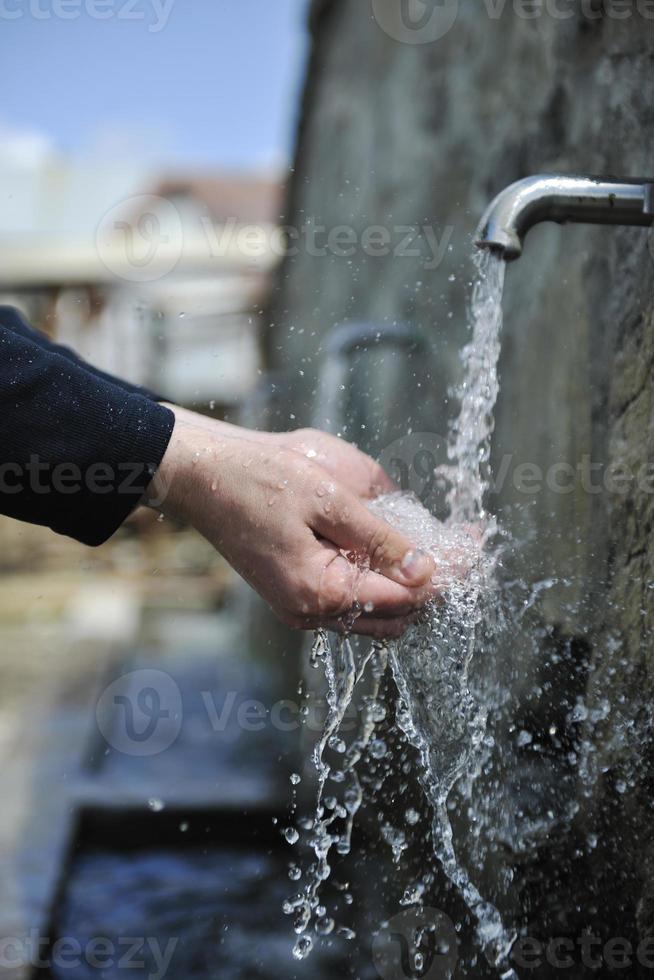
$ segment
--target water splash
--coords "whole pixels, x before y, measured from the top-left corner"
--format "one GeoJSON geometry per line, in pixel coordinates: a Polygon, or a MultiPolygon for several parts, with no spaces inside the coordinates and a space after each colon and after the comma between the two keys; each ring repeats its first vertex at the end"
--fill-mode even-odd
{"type": "MultiPolygon", "coordinates": [[[[411,494],[394,494],[375,501],[371,508],[426,549],[436,562],[444,602],[430,604],[401,640],[390,644],[390,664],[400,696],[396,719],[411,744],[418,750],[420,760],[419,779],[432,810],[432,836],[434,851],[446,874],[459,891],[476,918],[478,939],[490,962],[504,970],[515,936],[505,928],[498,910],[482,896],[457,857],[448,809],[449,796],[459,780],[474,778],[482,763],[486,736],[488,705],[476,699],[471,692],[470,671],[474,655],[481,655],[478,627],[489,615],[495,599],[494,559],[492,551],[484,548],[485,541],[468,526],[437,522],[411,494]]],[[[514,973],[503,973],[509,979],[514,973]]]]}
{"type": "MultiPolygon", "coordinates": [[[[381,677],[388,657],[400,696],[396,718],[399,726],[420,755],[419,778],[433,813],[432,834],[436,856],[476,917],[479,941],[489,961],[509,980],[517,976],[506,963],[515,936],[504,928],[498,909],[485,900],[457,858],[447,802],[457,782],[474,779],[482,764],[488,708],[474,697],[470,689],[470,669],[475,655],[480,655],[478,629],[492,605],[495,583],[493,550],[489,545],[496,527],[483,510],[489,480],[490,441],[493,430],[493,412],[498,393],[497,363],[499,358],[504,262],[490,251],[476,256],[477,278],[471,301],[471,340],[462,353],[464,377],[457,391],[461,410],[451,430],[448,451],[450,464],[438,474],[449,482],[450,518],[443,524],[430,515],[412,494],[390,494],[371,503],[371,509],[432,555],[443,602],[431,603],[401,640],[357,654],[358,646],[342,638],[331,644],[326,634],[317,634],[312,655],[314,665],[323,662],[328,686],[329,715],[313,756],[318,774],[318,795],[310,842],[317,860],[303,894],[295,901],[296,930],[302,937],[314,916],[318,933],[322,907],[317,893],[329,874],[328,853],[335,843],[340,854],[349,852],[352,823],[362,801],[361,783],[355,768],[371,743],[375,725],[375,710],[365,710],[359,735],[351,745],[337,779],[349,780],[349,793],[342,806],[333,799],[327,809],[324,794],[327,779],[334,774],[325,759],[325,750],[338,739],[341,723],[370,661],[373,665],[373,706],[378,695],[381,677]],[[342,833],[333,832],[336,821],[346,817],[342,833]]],[[[404,845],[388,827],[381,830],[391,845],[396,862],[400,861],[404,845]]],[[[301,938],[295,949],[295,956],[307,955],[312,945],[301,938]]]]}
{"type": "Polygon", "coordinates": [[[474,778],[482,763],[489,706],[475,699],[470,689],[470,671],[473,657],[480,654],[478,625],[490,615],[496,589],[492,540],[496,527],[485,512],[484,498],[489,486],[489,466],[495,407],[499,390],[498,372],[505,262],[492,251],[479,251],[474,258],[477,274],[470,305],[471,339],[462,351],[463,377],[456,392],[461,408],[451,428],[448,449],[450,465],[440,471],[450,483],[448,498],[450,516],[445,526],[429,516],[418,502],[405,495],[380,499],[372,508],[431,554],[442,582],[444,604],[429,606],[418,624],[391,648],[390,657],[394,678],[402,699],[397,721],[420,754],[421,763],[420,780],[433,812],[432,836],[435,852],[444,870],[476,917],[478,938],[487,957],[508,979],[516,975],[505,965],[516,935],[505,928],[497,908],[483,897],[457,858],[447,805],[450,794],[459,780],[474,778]]]}
{"type": "Polygon", "coordinates": [[[312,924],[317,935],[327,935],[334,931],[347,940],[355,939],[355,933],[345,926],[338,927],[320,902],[319,893],[321,885],[330,877],[329,855],[334,845],[338,854],[345,855],[350,852],[354,821],[363,801],[363,793],[357,767],[372,741],[376,725],[385,715],[385,709],[378,700],[381,681],[388,664],[387,650],[380,644],[373,644],[362,652],[345,635],[332,641],[324,631],[317,631],[311,651],[310,662],[313,668],[323,668],[327,684],[327,718],[313,752],[313,760],[318,777],[314,815],[304,823],[303,829],[309,832],[306,840],[316,859],[309,869],[303,890],[286,902],[284,911],[294,916],[294,929],[299,938],[293,949],[294,958],[303,959],[311,952],[313,941],[306,934],[312,924]],[[341,736],[341,729],[355,690],[367,673],[370,679],[369,690],[363,697],[357,732],[348,746],[341,736]],[[327,780],[333,781],[335,788],[326,796],[327,780]],[[328,749],[333,759],[331,763],[327,761],[328,749]]]}

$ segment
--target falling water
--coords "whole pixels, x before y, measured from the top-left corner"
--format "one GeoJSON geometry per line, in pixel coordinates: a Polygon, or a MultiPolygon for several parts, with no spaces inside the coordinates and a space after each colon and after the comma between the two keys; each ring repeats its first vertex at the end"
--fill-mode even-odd
{"type": "Polygon", "coordinates": [[[435,852],[445,871],[475,915],[479,940],[489,960],[501,969],[505,978],[515,975],[505,964],[515,936],[505,929],[498,910],[482,896],[457,858],[447,804],[451,791],[460,779],[473,776],[480,763],[486,735],[487,706],[477,702],[470,691],[470,670],[474,655],[479,653],[479,626],[492,608],[494,583],[494,557],[488,544],[496,527],[484,512],[484,497],[489,479],[490,442],[494,424],[493,413],[499,390],[497,368],[499,356],[505,262],[492,252],[482,252],[476,257],[477,275],[471,302],[471,339],[462,352],[463,378],[457,393],[461,407],[450,433],[449,452],[450,466],[443,471],[450,484],[448,499],[451,513],[445,525],[436,520],[410,495],[396,494],[374,501],[373,510],[430,553],[435,562],[445,602],[431,605],[415,626],[390,647],[390,662],[401,699],[397,721],[421,757],[420,779],[433,811],[433,840],[435,852]]]}
{"type": "Polygon", "coordinates": [[[502,301],[506,264],[500,255],[491,250],[479,250],[474,257],[477,274],[470,303],[471,338],[461,354],[464,369],[463,378],[456,392],[460,405],[459,413],[451,428],[448,452],[451,463],[447,473],[451,486],[448,500],[452,524],[478,520],[483,514],[484,496],[488,488],[488,472],[492,434],[494,427],[494,411],[499,391],[498,366],[502,320],[502,301]]]}
{"type": "MultiPolygon", "coordinates": [[[[295,894],[284,904],[284,911],[294,916],[294,928],[299,937],[293,949],[294,958],[303,959],[311,952],[313,941],[306,933],[313,920],[318,935],[328,935],[335,930],[335,923],[319,900],[320,884],[330,876],[329,855],[333,845],[341,855],[349,854],[354,820],[363,800],[363,794],[357,766],[371,742],[376,725],[385,715],[386,709],[378,700],[381,681],[387,666],[388,654],[383,645],[373,644],[362,653],[347,637],[340,637],[332,643],[326,633],[318,631],[311,652],[311,665],[314,669],[323,666],[327,683],[327,716],[322,733],[314,749],[313,758],[318,776],[318,784],[314,817],[304,822],[304,827],[309,833],[307,842],[314,852],[316,862],[309,870],[303,891],[295,894]],[[363,701],[357,733],[348,746],[340,734],[340,729],[352,700],[355,688],[361,681],[370,664],[371,686],[363,701]],[[340,800],[334,795],[327,796],[325,790],[329,778],[340,791],[340,800]],[[339,764],[326,762],[326,753],[328,749],[339,764]]],[[[354,932],[342,925],[335,931],[345,939],[354,939],[354,932]]]]}
{"type": "MultiPolygon", "coordinates": [[[[514,937],[504,928],[498,910],[483,898],[456,856],[447,803],[454,786],[465,778],[474,779],[485,746],[487,708],[471,694],[469,676],[474,657],[479,654],[479,628],[493,602],[494,558],[489,542],[495,529],[484,509],[484,496],[488,486],[493,413],[498,391],[497,363],[499,358],[504,261],[491,251],[476,255],[477,277],[471,300],[471,340],[462,352],[463,378],[457,393],[461,409],[449,435],[449,465],[439,472],[449,483],[449,519],[443,524],[430,515],[412,494],[394,493],[374,501],[370,508],[431,554],[436,565],[438,586],[444,601],[430,604],[401,640],[360,653],[358,645],[342,638],[331,642],[324,633],[316,636],[312,657],[314,665],[323,664],[328,686],[328,718],[314,755],[318,778],[317,804],[308,839],[317,858],[303,891],[288,901],[286,911],[294,914],[296,931],[300,936],[293,952],[298,959],[308,954],[313,943],[306,931],[314,918],[316,932],[325,934],[335,927],[319,900],[320,885],[330,874],[328,858],[332,845],[342,854],[349,851],[352,823],[363,799],[357,766],[374,736],[375,723],[383,718],[386,710],[377,700],[380,682],[388,657],[400,697],[396,715],[399,726],[420,755],[420,781],[433,813],[432,833],[436,856],[476,917],[478,937],[485,954],[507,980],[516,976],[506,963],[514,937]],[[345,713],[369,663],[373,666],[372,692],[367,697],[358,735],[347,749],[338,732],[345,713]],[[327,779],[347,785],[341,801],[324,795],[327,779]],[[327,748],[343,752],[343,765],[334,769],[324,760],[327,748]]],[[[398,861],[406,844],[403,833],[389,829],[385,834],[398,861]]]]}

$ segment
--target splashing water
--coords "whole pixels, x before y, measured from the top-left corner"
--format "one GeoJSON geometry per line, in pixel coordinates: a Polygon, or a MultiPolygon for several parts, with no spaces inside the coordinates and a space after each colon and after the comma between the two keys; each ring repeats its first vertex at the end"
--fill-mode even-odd
{"type": "MultiPolygon", "coordinates": [[[[284,911],[294,915],[294,930],[300,937],[294,946],[293,954],[296,959],[304,959],[311,951],[313,942],[305,933],[313,920],[318,935],[326,935],[333,931],[335,924],[320,904],[318,895],[321,883],[329,877],[331,870],[327,859],[333,845],[341,855],[349,854],[354,820],[364,798],[357,766],[372,740],[376,723],[385,716],[385,708],[378,700],[380,684],[388,662],[387,650],[380,644],[374,644],[362,655],[347,637],[340,637],[332,644],[327,634],[320,630],[316,635],[311,654],[311,666],[317,669],[322,663],[327,681],[327,698],[328,712],[323,731],[314,750],[313,759],[318,775],[317,801],[313,819],[307,822],[306,829],[310,831],[308,842],[317,860],[310,870],[304,891],[295,895],[285,904],[284,911]],[[370,663],[372,682],[369,692],[364,696],[358,731],[348,747],[338,734],[352,700],[355,688],[360,683],[370,663]],[[325,797],[325,789],[328,778],[342,789],[340,802],[335,796],[325,797]],[[329,764],[325,757],[328,748],[343,760],[339,766],[329,764]]],[[[341,926],[337,931],[344,939],[355,939],[354,931],[341,926]]]]}
{"type": "MultiPolygon", "coordinates": [[[[451,429],[448,452],[450,464],[439,472],[449,483],[449,518],[445,524],[432,517],[412,494],[398,493],[379,498],[370,505],[372,510],[433,556],[442,602],[430,604],[400,641],[374,646],[363,654],[347,637],[331,642],[324,632],[317,634],[312,653],[313,666],[323,664],[328,687],[328,718],[313,755],[318,774],[318,795],[310,842],[317,860],[303,892],[290,901],[286,910],[295,913],[295,930],[300,936],[293,953],[299,959],[309,954],[313,942],[304,934],[313,919],[319,934],[325,911],[319,900],[320,885],[329,875],[328,855],[333,844],[341,854],[349,852],[353,820],[362,803],[361,784],[356,767],[372,742],[376,722],[384,718],[385,708],[377,701],[381,681],[388,659],[400,697],[396,716],[398,725],[420,755],[420,782],[433,812],[432,834],[436,856],[476,917],[478,937],[485,954],[507,980],[517,977],[506,961],[515,937],[505,929],[497,909],[483,898],[456,856],[447,805],[452,788],[460,781],[474,778],[481,765],[486,735],[487,708],[471,695],[469,677],[474,656],[479,653],[479,629],[493,604],[495,559],[489,544],[496,527],[484,512],[494,408],[498,393],[497,363],[499,358],[504,261],[490,251],[474,257],[478,275],[471,302],[471,340],[462,353],[464,377],[457,391],[461,410],[451,429]],[[338,731],[369,663],[372,667],[372,690],[366,697],[359,732],[344,755],[342,768],[333,770],[325,760],[325,751],[341,742],[338,731]],[[326,783],[330,778],[347,784],[342,803],[324,798],[326,783]],[[345,823],[338,833],[333,830],[339,818],[345,823]]],[[[391,845],[397,863],[405,845],[402,834],[382,826],[382,832],[391,845]]]]}
{"type": "Polygon", "coordinates": [[[484,549],[484,541],[464,525],[443,525],[430,516],[416,499],[401,493],[376,500],[372,510],[419,543],[435,560],[443,594],[443,604],[430,604],[418,621],[400,640],[389,645],[391,670],[401,698],[395,718],[420,757],[419,779],[433,812],[432,836],[435,853],[449,879],[453,882],[476,917],[479,942],[491,963],[502,967],[516,937],[505,930],[499,912],[490,902],[486,902],[457,858],[447,804],[452,790],[459,780],[474,776],[481,763],[486,733],[487,705],[478,702],[470,691],[470,667],[479,649],[478,627],[490,610],[494,593],[493,556],[484,549]]]}
{"type": "Polygon", "coordinates": [[[445,526],[429,516],[419,504],[405,495],[377,500],[372,508],[433,556],[444,587],[444,604],[430,606],[419,623],[390,648],[391,667],[402,701],[396,720],[421,756],[420,781],[433,810],[433,840],[435,851],[447,876],[455,884],[477,920],[479,941],[490,962],[498,967],[506,979],[516,975],[505,963],[516,936],[505,929],[498,910],[482,896],[457,858],[447,803],[455,783],[467,776],[472,778],[480,764],[486,729],[487,707],[475,701],[469,686],[470,667],[479,644],[478,627],[489,612],[494,588],[493,552],[484,548],[496,529],[484,510],[484,497],[489,485],[489,463],[494,420],[493,413],[499,391],[498,372],[505,262],[490,250],[475,254],[477,275],[470,306],[472,338],[462,352],[464,376],[456,393],[460,402],[459,414],[451,428],[448,452],[451,465],[440,472],[450,481],[448,497],[450,516],[445,526]],[[483,526],[483,540],[474,537],[467,522],[473,527],[483,526]]]}

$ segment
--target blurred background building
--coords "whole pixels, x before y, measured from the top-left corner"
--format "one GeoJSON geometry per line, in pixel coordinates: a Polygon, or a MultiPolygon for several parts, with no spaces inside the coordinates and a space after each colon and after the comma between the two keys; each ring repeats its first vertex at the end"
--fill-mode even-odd
{"type": "MultiPolygon", "coordinates": [[[[12,17],[0,13],[0,303],[19,307],[33,325],[107,371],[152,388],[170,400],[216,417],[240,418],[255,395],[266,368],[261,316],[282,250],[278,227],[292,155],[306,44],[304,0],[250,0],[238,5],[202,0],[198,3],[165,5],[165,20],[154,21],[154,4],[115,5],[107,18],[96,18],[83,4],[72,18],[59,17],[57,5],[19,6],[12,17]]],[[[71,829],[71,815],[87,791],[72,775],[93,770],[93,718],[98,685],[139,651],[162,664],[166,650],[228,669],[235,656],[248,663],[242,637],[221,614],[227,601],[239,602],[239,584],[224,561],[194,533],[139,510],[104,548],[93,551],[43,529],[0,518],[0,763],[9,804],[0,823],[0,937],[19,936],[46,926],[71,829]]],[[[190,763],[173,764],[176,782],[185,771],[196,784],[187,795],[216,794],[216,751],[204,757],[196,742],[190,763]]],[[[154,774],[141,770],[133,788],[142,805],[160,794],[154,774]]],[[[226,762],[221,777],[239,793],[239,773],[226,762]]],[[[29,963],[8,971],[2,962],[1,976],[30,976],[29,963]]],[[[247,674],[230,686],[252,692],[247,674]]],[[[117,787],[108,795],[129,802],[117,787]]],[[[203,686],[212,687],[215,669],[203,686]]]]}

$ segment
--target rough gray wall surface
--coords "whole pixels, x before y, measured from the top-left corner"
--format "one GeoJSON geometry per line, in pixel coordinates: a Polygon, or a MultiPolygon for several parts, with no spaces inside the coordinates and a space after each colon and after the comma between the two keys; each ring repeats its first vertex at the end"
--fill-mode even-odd
{"type": "MultiPolygon", "coordinates": [[[[461,0],[457,21],[445,36],[430,44],[399,43],[381,29],[367,0],[321,0],[312,6],[314,42],[287,220],[297,227],[310,220],[327,227],[432,226],[440,240],[448,228],[451,246],[435,269],[425,267],[425,246],[419,256],[312,255],[303,247],[283,265],[274,295],[270,351],[274,366],[295,379],[294,415],[308,422],[326,334],[334,324],[353,319],[418,323],[431,342],[437,404],[430,419],[435,432],[443,433],[450,410],[445,393],[458,374],[457,352],[466,338],[465,304],[471,273],[471,234],[488,199],[512,180],[544,170],[625,175],[654,174],[654,24],[635,9],[622,21],[608,15],[602,2],[587,4],[569,19],[520,17],[510,2],[495,19],[480,0],[461,0]]],[[[598,774],[591,791],[580,795],[579,833],[583,836],[599,825],[606,843],[591,860],[599,881],[607,866],[619,922],[633,918],[640,898],[641,929],[654,931],[654,917],[645,872],[652,820],[649,726],[654,660],[651,637],[654,597],[653,495],[629,485],[625,492],[594,492],[576,479],[572,491],[526,493],[513,472],[520,462],[536,463],[544,472],[560,461],[628,464],[633,472],[653,463],[654,262],[647,231],[542,225],[531,231],[523,259],[509,267],[494,456],[496,470],[507,453],[511,458],[510,474],[493,501],[505,524],[527,541],[520,554],[534,581],[556,576],[560,584],[543,590],[537,609],[544,623],[564,636],[583,640],[592,651],[587,695],[589,767],[598,774]]],[[[407,419],[420,417],[423,405],[409,378],[407,419]]]]}

